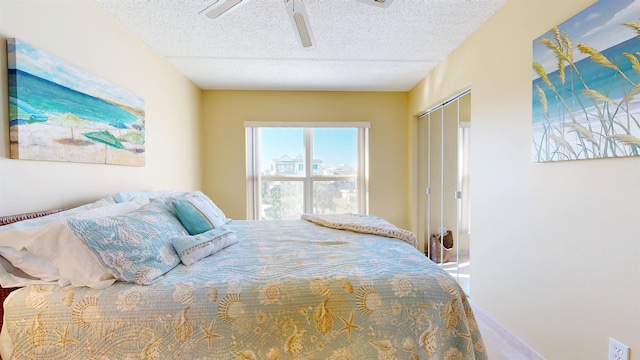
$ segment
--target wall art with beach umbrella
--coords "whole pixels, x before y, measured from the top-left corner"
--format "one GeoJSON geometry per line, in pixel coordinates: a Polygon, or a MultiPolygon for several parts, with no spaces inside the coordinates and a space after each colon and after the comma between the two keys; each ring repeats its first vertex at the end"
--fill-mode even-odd
{"type": "Polygon", "coordinates": [[[10,156],[14,159],[61,161],[141,166],[145,166],[145,136],[144,99],[128,90],[111,83],[18,39],[7,39],[9,96],[10,156]]]}
{"type": "Polygon", "coordinates": [[[600,0],[575,16],[534,40],[533,44],[532,119],[532,161],[541,162],[633,156],[640,156],[640,71],[640,2],[632,0],[600,0]]]}

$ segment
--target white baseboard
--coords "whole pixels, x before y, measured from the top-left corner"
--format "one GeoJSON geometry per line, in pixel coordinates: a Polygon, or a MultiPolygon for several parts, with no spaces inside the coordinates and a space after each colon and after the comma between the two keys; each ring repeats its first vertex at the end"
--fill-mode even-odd
{"type": "Polygon", "coordinates": [[[524,342],[518,337],[497,321],[490,316],[476,305],[470,302],[476,319],[477,321],[482,323],[507,343],[521,355],[522,353],[523,359],[532,360],[544,360],[546,359],[524,342]]]}

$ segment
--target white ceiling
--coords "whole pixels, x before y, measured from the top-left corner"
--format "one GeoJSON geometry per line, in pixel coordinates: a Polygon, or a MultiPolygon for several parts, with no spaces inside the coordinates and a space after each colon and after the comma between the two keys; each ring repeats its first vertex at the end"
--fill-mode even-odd
{"type": "Polygon", "coordinates": [[[353,0],[303,0],[317,45],[311,50],[304,49],[295,41],[293,29],[282,0],[254,0],[248,2],[237,10],[216,20],[197,14],[215,0],[95,0],[127,28],[202,89],[255,90],[408,91],[504,4],[507,0],[396,0],[386,9],[353,0]]]}

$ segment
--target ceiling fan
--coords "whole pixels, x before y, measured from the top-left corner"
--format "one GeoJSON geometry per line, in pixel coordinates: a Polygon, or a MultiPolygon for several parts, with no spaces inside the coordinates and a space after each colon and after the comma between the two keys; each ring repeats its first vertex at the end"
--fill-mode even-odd
{"type": "MultiPolygon", "coordinates": [[[[303,48],[308,49],[314,48],[316,44],[313,35],[307,13],[302,0],[284,0],[284,4],[292,24],[294,31],[297,35],[296,38],[298,42],[303,48]]],[[[243,4],[251,0],[216,0],[198,13],[214,20],[230,13],[238,8],[243,4]]],[[[381,7],[387,7],[391,4],[393,0],[356,0],[364,3],[381,7]]]]}

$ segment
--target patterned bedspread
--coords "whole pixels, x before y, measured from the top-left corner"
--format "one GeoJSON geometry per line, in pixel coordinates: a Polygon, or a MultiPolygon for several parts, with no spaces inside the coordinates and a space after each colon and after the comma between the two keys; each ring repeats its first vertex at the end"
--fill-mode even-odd
{"type": "Polygon", "coordinates": [[[454,280],[417,250],[403,241],[322,227],[304,220],[270,222],[234,221],[229,224],[241,241],[188,267],[182,264],[165,275],[162,280],[147,287],[119,282],[104,290],[81,288],[62,289],[53,285],[35,285],[13,292],[5,303],[5,327],[2,333],[4,347],[1,354],[6,359],[58,359],[386,359],[486,359],[483,343],[467,299],[454,280]]]}
{"type": "Polygon", "coordinates": [[[416,235],[412,232],[407,230],[401,229],[381,218],[373,216],[361,214],[330,214],[326,215],[310,214],[302,214],[301,218],[320,225],[336,229],[345,230],[368,234],[378,235],[398,239],[406,242],[416,248],[418,248],[418,243],[416,235]]]}

